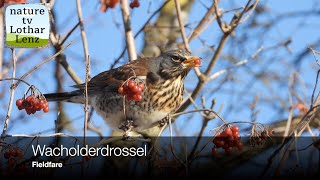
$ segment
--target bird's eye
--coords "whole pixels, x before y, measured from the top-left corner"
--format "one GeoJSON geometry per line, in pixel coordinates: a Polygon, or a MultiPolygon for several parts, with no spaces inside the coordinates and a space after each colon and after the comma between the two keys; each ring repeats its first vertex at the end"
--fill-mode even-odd
{"type": "Polygon", "coordinates": [[[174,55],[171,57],[173,61],[178,62],[180,62],[180,57],[178,56],[174,55]]]}

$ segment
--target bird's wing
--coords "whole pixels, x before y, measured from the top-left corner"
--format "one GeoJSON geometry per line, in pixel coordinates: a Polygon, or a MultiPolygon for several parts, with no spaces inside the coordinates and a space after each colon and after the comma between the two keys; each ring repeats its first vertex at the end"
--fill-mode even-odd
{"type": "MultiPolygon", "coordinates": [[[[101,91],[106,92],[114,91],[116,92],[121,85],[127,80],[131,77],[136,76],[144,77],[147,76],[148,72],[148,67],[147,62],[150,59],[146,58],[141,58],[141,59],[131,62],[117,68],[106,71],[99,74],[93,77],[88,83],[88,92],[92,92],[96,91],[101,92],[101,91]]],[[[84,89],[85,85],[84,84],[80,84],[80,85],[73,86],[80,89],[84,89]]]]}

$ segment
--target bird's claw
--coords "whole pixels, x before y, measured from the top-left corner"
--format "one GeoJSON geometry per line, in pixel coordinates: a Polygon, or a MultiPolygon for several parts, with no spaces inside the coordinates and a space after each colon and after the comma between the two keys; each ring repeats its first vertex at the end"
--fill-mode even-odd
{"type": "Polygon", "coordinates": [[[170,115],[168,115],[162,119],[158,122],[160,127],[162,127],[168,123],[170,118],[171,118],[170,115]]]}
{"type": "Polygon", "coordinates": [[[130,133],[132,128],[134,127],[133,125],[133,121],[131,120],[127,120],[123,122],[122,122],[120,126],[119,125],[119,129],[123,130],[124,132],[123,137],[124,139],[128,139],[129,137],[129,133],[130,133]]]}

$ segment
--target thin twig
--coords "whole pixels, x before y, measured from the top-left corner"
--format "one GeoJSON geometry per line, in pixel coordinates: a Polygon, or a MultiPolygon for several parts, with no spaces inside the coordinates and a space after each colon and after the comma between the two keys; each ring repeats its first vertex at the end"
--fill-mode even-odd
{"type": "Polygon", "coordinates": [[[214,15],[214,1],[213,3],[204,16],[200,21],[198,25],[194,28],[188,37],[188,42],[189,42],[194,39],[201,34],[212,21],[216,19],[216,18],[215,14],[214,16],[210,18],[210,15],[211,17],[213,13],[214,15]]]}
{"type": "MultiPolygon", "coordinates": [[[[162,6],[160,7],[155,11],[154,12],[144,24],[137,32],[134,37],[135,38],[141,33],[142,33],[145,28],[153,18],[153,17],[159,13],[164,6],[168,4],[168,2],[172,1],[170,0],[166,0],[168,1],[164,2],[162,6]]],[[[127,51],[127,47],[126,45],[118,57],[111,66],[110,68],[113,69],[115,66],[120,60],[125,53],[126,49],[127,51]]]]}
{"type": "MultiPolygon", "coordinates": [[[[238,24],[240,24],[235,22],[239,20],[235,18],[231,21],[230,25],[231,24],[236,24],[229,33],[224,33],[221,38],[218,46],[210,62],[209,63],[207,68],[204,73],[200,76],[199,81],[192,93],[191,97],[194,99],[196,98],[203,88],[206,82],[205,80],[209,75],[214,67],[220,56],[223,48],[225,45],[229,37],[232,32],[237,26],[238,24]]],[[[184,102],[177,111],[177,112],[181,112],[185,110],[191,103],[191,102],[192,101],[188,100],[184,102]]],[[[246,6],[241,14],[239,18],[241,18],[243,14],[247,11],[249,5],[251,1],[252,0],[249,0],[246,6]]]]}
{"type": "Polygon", "coordinates": [[[89,78],[90,78],[90,63],[88,47],[87,39],[86,34],[84,27],[82,15],[82,11],[81,2],[80,0],[76,0],[77,8],[77,12],[80,25],[81,34],[84,52],[85,59],[86,65],[86,75],[85,84],[84,95],[85,105],[84,110],[85,114],[84,121],[84,129],[83,133],[84,139],[83,143],[86,144],[86,137],[87,125],[89,116],[88,99],[88,90],[87,90],[89,78]]]}
{"type": "Polygon", "coordinates": [[[129,60],[132,61],[137,59],[137,55],[136,50],[134,38],[131,26],[130,13],[128,2],[127,0],[120,0],[120,4],[122,13],[123,22],[125,31],[125,35],[126,43],[128,51],[129,60]]]}
{"type": "Polygon", "coordinates": [[[39,64],[35,66],[27,72],[20,77],[18,82],[13,86],[16,87],[17,87],[21,80],[22,80],[29,75],[34,71],[38,69],[41,66],[45,64],[51,60],[55,59],[58,55],[59,55],[68,47],[72,44],[72,41],[65,46],[59,51],[52,56],[39,63],[39,64]]]}
{"type": "Polygon", "coordinates": [[[3,7],[1,8],[0,9],[0,80],[2,77],[2,70],[3,58],[3,54],[4,38],[4,7],[3,7]]]}
{"type": "Polygon", "coordinates": [[[177,14],[177,16],[179,24],[181,34],[184,44],[185,47],[187,51],[191,52],[190,46],[189,45],[188,40],[186,36],[184,25],[184,23],[182,19],[181,13],[181,9],[179,0],[175,0],[175,6],[177,14]]]}
{"type": "Polygon", "coordinates": [[[213,110],[209,109],[196,109],[198,110],[193,110],[182,112],[175,113],[171,115],[171,117],[180,116],[180,115],[192,113],[197,112],[202,112],[202,111],[206,112],[210,112],[214,114],[222,121],[226,124],[228,123],[226,120],[221,117],[218,113],[213,110]]]}
{"type": "MultiPolygon", "coordinates": [[[[11,112],[14,96],[15,88],[14,79],[12,79],[10,90],[10,97],[8,107],[7,113],[4,122],[4,124],[2,132],[0,141],[3,141],[6,135],[7,130],[9,122],[11,112]]],[[[13,67],[12,74],[12,78],[15,78],[16,70],[16,63],[17,59],[16,58],[15,49],[13,48],[11,48],[12,52],[12,57],[13,67]]]]}
{"type": "Polygon", "coordinates": [[[176,155],[174,150],[173,139],[172,128],[171,117],[169,116],[168,120],[170,135],[170,148],[174,158],[179,162],[186,167],[186,164],[176,155]]]}
{"type": "Polygon", "coordinates": [[[67,37],[71,37],[70,36],[74,31],[80,24],[80,20],[65,36],[62,40],[60,40],[59,44],[61,45],[65,44],[63,43],[69,38],[67,37]]]}
{"type": "Polygon", "coordinates": [[[251,17],[253,12],[254,12],[254,10],[257,6],[260,0],[256,0],[252,7],[250,8],[252,9],[247,15],[247,16],[241,19],[240,22],[241,23],[245,22],[245,21],[251,17]]]}
{"type": "MultiPolygon", "coordinates": [[[[292,122],[293,112],[293,108],[292,93],[288,93],[290,94],[288,95],[290,107],[288,115],[288,120],[286,124],[286,129],[285,127],[284,135],[282,136],[286,137],[288,136],[292,122]]],[[[290,78],[289,85],[289,92],[293,91],[294,80],[295,76],[294,75],[290,78]]]]}
{"type": "Polygon", "coordinates": [[[213,7],[214,11],[217,21],[218,25],[223,33],[226,33],[227,31],[227,29],[225,29],[224,25],[221,20],[221,15],[222,15],[219,11],[218,6],[219,0],[215,0],[213,4],[213,7]]]}
{"type": "Polygon", "coordinates": [[[316,80],[313,91],[311,98],[311,103],[310,108],[312,108],[315,104],[316,106],[316,101],[314,101],[314,96],[317,88],[318,82],[320,71],[320,69],[319,69],[316,76],[316,80]]]}
{"type": "Polygon", "coordinates": [[[6,78],[0,79],[0,81],[11,80],[21,81],[22,82],[28,85],[29,86],[30,86],[32,85],[27,82],[19,78],[14,78],[10,77],[12,78],[6,78]]]}
{"type": "MultiPolygon", "coordinates": [[[[50,33],[50,40],[53,46],[54,46],[55,52],[57,52],[61,50],[63,46],[59,42],[60,36],[57,32],[55,21],[53,14],[53,12],[51,12],[50,14],[49,12],[50,18],[51,27],[52,31],[50,33]]],[[[71,78],[76,84],[82,84],[82,80],[80,79],[76,73],[71,67],[68,62],[67,63],[66,57],[62,52],[61,55],[56,57],[57,62],[60,63],[65,70],[71,78]]]]}

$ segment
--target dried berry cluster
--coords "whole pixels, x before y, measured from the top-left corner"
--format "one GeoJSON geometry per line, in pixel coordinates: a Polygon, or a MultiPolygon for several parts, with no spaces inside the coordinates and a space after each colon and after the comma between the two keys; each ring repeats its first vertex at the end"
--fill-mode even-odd
{"type": "Polygon", "coordinates": [[[102,4],[100,8],[100,11],[105,12],[106,12],[108,8],[113,8],[118,4],[120,0],[100,0],[101,5],[102,4]]]}
{"type": "MultiPolygon", "coordinates": [[[[101,5],[100,10],[100,11],[105,12],[106,12],[108,8],[115,8],[115,7],[119,2],[121,0],[100,0],[101,5]]],[[[131,9],[136,8],[140,6],[140,4],[138,0],[133,0],[129,5],[131,9]]]]}
{"type": "Polygon", "coordinates": [[[136,8],[140,6],[140,4],[138,0],[134,0],[130,3],[129,7],[130,5],[130,8],[133,8],[131,9],[136,8]]]}
{"type": "Polygon", "coordinates": [[[24,154],[22,150],[18,148],[10,148],[6,151],[5,151],[3,155],[6,160],[7,158],[7,169],[3,169],[3,170],[2,175],[6,175],[4,174],[3,173],[7,173],[15,171],[22,173],[27,171],[27,167],[26,164],[19,164],[23,158],[24,156],[24,154]]]}
{"type": "Polygon", "coordinates": [[[274,130],[264,130],[261,132],[256,132],[252,135],[251,135],[250,139],[250,143],[252,146],[259,145],[263,145],[266,141],[269,136],[270,138],[270,135],[274,135],[275,131],[274,133],[274,130]]]}
{"type": "Polygon", "coordinates": [[[33,86],[30,86],[27,92],[31,90],[31,94],[28,96],[24,95],[24,97],[20,99],[16,100],[16,106],[17,106],[19,110],[21,110],[25,109],[25,110],[28,115],[36,113],[38,111],[44,110],[42,111],[46,113],[50,110],[49,109],[48,103],[45,98],[40,92],[40,91],[33,86]]]}
{"type": "Polygon", "coordinates": [[[128,101],[132,100],[136,101],[140,101],[142,100],[142,96],[141,94],[145,88],[144,83],[143,81],[136,78],[137,79],[130,79],[125,82],[122,86],[118,88],[118,93],[123,94],[121,95],[125,96],[128,101]]]}
{"type": "Polygon", "coordinates": [[[220,148],[224,149],[224,150],[227,154],[231,154],[232,150],[236,148],[237,149],[240,151],[243,149],[243,144],[240,140],[239,128],[236,126],[231,126],[233,127],[228,127],[224,129],[225,130],[220,133],[219,133],[214,137],[213,142],[215,145],[212,149],[212,153],[213,155],[217,155],[217,149],[220,148]]]}

